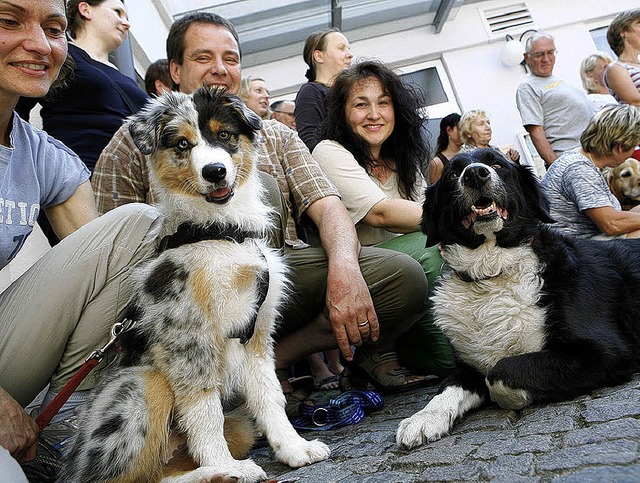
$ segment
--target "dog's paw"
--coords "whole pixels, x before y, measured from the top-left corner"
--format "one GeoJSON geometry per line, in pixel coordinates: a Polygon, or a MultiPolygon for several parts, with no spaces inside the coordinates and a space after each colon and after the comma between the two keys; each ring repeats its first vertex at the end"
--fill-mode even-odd
{"type": "Polygon", "coordinates": [[[278,449],[274,449],[275,455],[278,460],[294,468],[300,467],[325,460],[330,456],[331,451],[327,445],[318,440],[307,441],[300,436],[298,441],[292,442],[282,446],[278,449]]]}
{"type": "Polygon", "coordinates": [[[249,459],[244,460],[235,460],[226,464],[218,466],[203,466],[178,476],[172,476],[163,478],[160,483],[188,483],[199,482],[204,480],[209,481],[214,477],[218,478],[222,477],[235,478],[240,482],[245,483],[256,483],[266,480],[267,476],[262,468],[249,459]]]}
{"type": "Polygon", "coordinates": [[[437,440],[448,433],[451,427],[451,420],[448,412],[423,410],[404,420],[399,425],[396,436],[396,442],[398,446],[410,449],[424,444],[428,442],[437,440]]]}
{"type": "Polygon", "coordinates": [[[486,383],[489,390],[491,400],[503,408],[507,409],[518,410],[523,408],[531,404],[532,398],[528,391],[522,389],[512,388],[508,386],[501,380],[495,380],[491,382],[487,378],[486,383]]]}
{"type": "Polygon", "coordinates": [[[248,483],[259,482],[267,479],[267,476],[264,470],[250,459],[246,459],[244,460],[236,460],[232,463],[231,468],[226,469],[227,474],[232,477],[237,477],[240,481],[248,483]]]}

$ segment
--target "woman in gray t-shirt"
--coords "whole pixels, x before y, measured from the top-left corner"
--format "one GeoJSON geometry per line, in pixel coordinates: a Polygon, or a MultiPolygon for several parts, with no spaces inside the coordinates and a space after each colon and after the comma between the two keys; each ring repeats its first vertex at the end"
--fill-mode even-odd
{"type": "Polygon", "coordinates": [[[619,165],[631,156],[640,141],[640,108],[625,105],[623,106],[607,106],[593,117],[581,137],[581,147],[575,150],[565,152],[550,166],[541,183],[550,203],[551,215],[556,221],[553,227],[568,234],[586,238],[621,238],[640,238],[640,211],[621,211],[620,203],[612,194],[600,170],[605,167],[614,167],[619,165]]]}

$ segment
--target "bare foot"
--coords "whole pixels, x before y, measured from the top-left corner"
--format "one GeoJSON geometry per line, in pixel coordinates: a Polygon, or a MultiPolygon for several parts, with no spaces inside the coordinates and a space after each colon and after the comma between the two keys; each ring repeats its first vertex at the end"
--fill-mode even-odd
{"type": "Polygon", "coordinates": [[[344,367],[341,363],[340,357],[340,353],[338,349],[333,350],[325,351],[325,356],[327,361],[327,365],[329,369],[333,374],[338,375],[344,371],[344,367]]]}
{"type": "Polygon", "coordinates": [[[319,390],[329,390],[338,388],[339,380],[338,376],[330,371],[325,362],[322,353],[314,353],[307,358],[310,366],[311,373],[314,378],[315,388],[319,390]]]}

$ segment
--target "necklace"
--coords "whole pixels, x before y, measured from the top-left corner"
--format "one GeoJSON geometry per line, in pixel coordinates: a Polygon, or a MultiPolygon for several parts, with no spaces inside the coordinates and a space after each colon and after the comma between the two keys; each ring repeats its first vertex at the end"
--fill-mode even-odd
{"type": "Polygon", "coordinates": [[[598,170],[603,170],[601,169],[607,165],[601,166],[599,165],[594,162],[592,157],[591,154],[591,153],[584,151],[588,157],[589,159],[594,165],[598,170]]]}
{"type": "Polygon", "coordinates": [[[392,167],[383,159],[375,162],[370,166],[370,172],[372,176],[376,178],[379,182],[384,184],[394,171],[392,167]]]}

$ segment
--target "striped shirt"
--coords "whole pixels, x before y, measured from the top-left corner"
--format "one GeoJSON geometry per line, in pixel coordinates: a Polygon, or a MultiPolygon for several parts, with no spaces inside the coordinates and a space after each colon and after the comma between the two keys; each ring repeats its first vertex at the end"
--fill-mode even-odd
{"type": "MultiPolygon", "coordinates": [[[[632,81],[638,91],[640,92],[640,67],[618,61],[614,62],[621,66],[625,68],[629,74],[632,81]]],[[[607,86],[612,96],[620,103],[625,103],[620,98],[616,92],[607,86]]],[[[605,74],[605,86],[606,84],[606,72],[605,74]]]]}
{"type": "Polygon", "coordinates": [[[585,214],[585,210],[609,206],[613,207],[617,211],[621,211],[620,203],[612,194],[602,173],[588,158],[576,151],[569,151],[564,153],[555,161],[551,165],[541,181],[541,185],[550,204],[550,215],[557,222],[550,226],[567,234],[584,238],[592,238],[603,234],[597,225],[585,214]]]}

